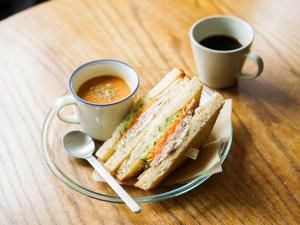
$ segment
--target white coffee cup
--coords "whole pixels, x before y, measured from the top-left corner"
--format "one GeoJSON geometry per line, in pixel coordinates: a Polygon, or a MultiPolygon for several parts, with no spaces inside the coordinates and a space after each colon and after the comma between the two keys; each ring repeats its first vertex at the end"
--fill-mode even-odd
{"type": "Polygon", "coordinates": [[[127,64],[116,60],[96,60],[82,65],[75,70],[71,75],[69,81],[69,89],[70,95],[64,96],[57,99],[52,108],[57,112],[57,116],[64,122],[80,124],[84,132],[85,132],[96,140],[104,141],[111,137],[112,134],[115,129],[129,111],[134,101],[134,97],[139,85],[139,79],[137,74],[133,68],[127,64]],[[107,104],[96,104],[88,102],[82,99],[76,94],[80,86],[88,80],[101,75],[110,75],[117,76],[126,81],[132,91],[127,97],[115,102],[107,104]],[[76,105],[76,113],[73,115],[66,115],[61,112],[61,109],[68,105],[76,105]]]}
{"type": "Polygon", "coordinates": [[[222,88],[229,87],[236,83],[238,79],[253,79],[259,76],[263,70],[263,61],[259,55],[250,51],[250,48],[254,38],[254,33],[252,27],[246,22],[236,17],[220,15],[221,16],[210,16],[195,22],[192,26],[189,33],[191,44],[201,82],[212,88],[222,88]],[[232,37],[239,41],[242,47],[235,49],[226,51],[220,50],[215,50],[204,46],[198,43],[203,39],[215,35],[223,35],[232,37]],[[257,66],[257,71],[253,74],[246,74],[241,72],[246,58],[253,60],[257,66]]]}

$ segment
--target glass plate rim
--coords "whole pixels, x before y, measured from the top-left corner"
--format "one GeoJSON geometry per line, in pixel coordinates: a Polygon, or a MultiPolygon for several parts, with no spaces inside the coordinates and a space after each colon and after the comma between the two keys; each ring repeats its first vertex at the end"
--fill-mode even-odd
{"type": "MultiPolygon", "coordinates": [[[[44,160],[46,164],[54,175],[62,182],[70,188],[82,194],[91,198],[103,201],[115,203],[124,203],[120,197],[116,196],[107,195],[99,193],[79,184],[71,179],[63,173],[55,163],[54,164],[47,154],[47,148],[49,148],[45,145],[46,133],[46,129],[53,116],[56,116],[55,112],[51,108],[48,112],[45,118],[42,129],[41,138],[41,146],[40,150],[44,160]]],[[[132,197],[140,204],[145,203],[156,202],[176,197],[185,193],[195,188],[201,184],[209,178],[212,174],[208,171],[202,175],[195,178],[179,187],[163,193],[146,196],[132,197]]],[[[233,129],[231,123],[230,130],[230,134],[226,147],[223,151],[221,157],[221,163],[223,163],[227,156],[230,150],[232,144],[233,136],[233,129]]]]}

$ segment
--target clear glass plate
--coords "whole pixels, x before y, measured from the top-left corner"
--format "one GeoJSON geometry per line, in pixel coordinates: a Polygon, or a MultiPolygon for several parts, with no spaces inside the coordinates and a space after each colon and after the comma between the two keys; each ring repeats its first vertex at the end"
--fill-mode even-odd
{"type": "MultiPolygon", "coordinates": [[[[54,111],[50,110],[46,117],[43,127],[42,134],[42,146],[41,151],[47,165],[58,179],[72,189],[82,194],[92,198],[104,201],[116,203],[123,203],[123,202],[106,183],[96,182],[91,179],[93,168],[85,160],[77,159],[68,155],[68,153],[63,149],[62,139],[65,134],[73,130],[81,130],[80,126],[66,123],[59,120],[54,111]]],[[[139,203],[144,203],[155,202],[176,197],[189,191],[195,188],[208,179],[211,175],[208,170],[207,173],[192,179],[185,183],[169,186],[160,187],[150,191],[144,191],[134,187],[124,185],[125,190],[139,203]]],[[[225,159],[230,149],[232,142],[232,128],[229,140],[222,146],[221,155],[222,164],[225,159]]],[[[96,145],[100,145],[101,143],[96,142],[96,145]]]]}

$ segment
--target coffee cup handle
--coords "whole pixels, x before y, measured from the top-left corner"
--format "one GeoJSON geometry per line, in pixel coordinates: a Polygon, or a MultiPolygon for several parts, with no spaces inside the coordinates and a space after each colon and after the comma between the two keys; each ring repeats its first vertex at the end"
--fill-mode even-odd
{"type": "Polygon", "coordinates": [[[69,123],[79,124],[80,123],[80,119],[78,114],[69,115],[65,115],[61,113],[61,109],[68,105],[77,105],[77,101],[73,96],[69,95],[68,95],[66,96],[65,96],[58,98],[55,102],[53,106],[53,110],[57,113],[58,118],[63,121],[69,123]]]}
{"type": "Polygon", "coordinates": [[[250,52],[246,54],[246,57],[252,60],[256,63],[257,67],[257,69],[256,73],[252,74],[242,73],[237,76],[237,78],[242,79],[254,79],[259,76],[262,72],[264,67],[264,64],[262,59],[257,53],[253,52],[250,52]]]}

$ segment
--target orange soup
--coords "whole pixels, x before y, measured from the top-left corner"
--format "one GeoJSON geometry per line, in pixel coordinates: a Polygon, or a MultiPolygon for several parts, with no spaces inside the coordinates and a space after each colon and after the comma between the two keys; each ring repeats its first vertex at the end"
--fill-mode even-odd
{"type": "Polygon", "coordinates": [[[109,75],[105,75],[103,76],[99,76],[91,79],[82,84],[79,89],[77,93],[78,96],[88,102],[94,103],[97,104],[106,104],[115,102],[122,99],[126,97],[130,94],[131,91],[127,83],[121,78],[115,76],[109,75]]]}

